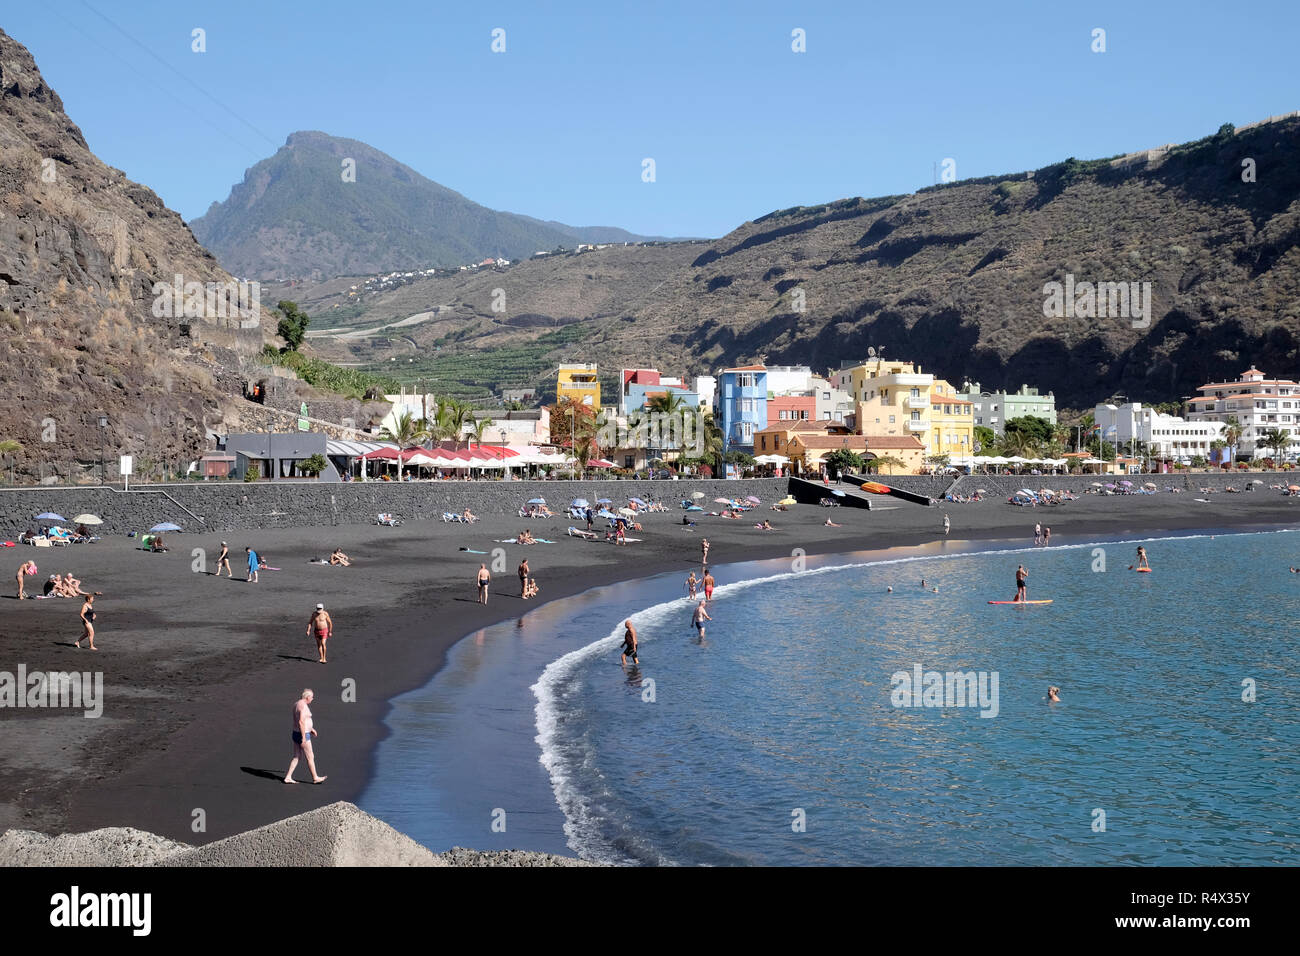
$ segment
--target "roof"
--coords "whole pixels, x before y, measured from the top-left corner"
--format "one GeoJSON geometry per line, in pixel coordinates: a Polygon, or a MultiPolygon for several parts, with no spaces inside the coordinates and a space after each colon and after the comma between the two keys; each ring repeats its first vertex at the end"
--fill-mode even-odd
{"type": "Polygon", "coordinates": [[[369,442],[334,440],[326,441],[326,455],[333,457],[358,457],[380,448],[396,448],[397,444],[393,442],[369,442]]]}
{"type": "Polygon", "coordinates": [[[868,435],[864,437],[868,440],[868,449],[886,449],[890,448],[902,450],[925,450],[925,445],[914,436],[876,436],[868,435]]]}
{"type": "Polygon", "coordinates": [[[932,399],[936,397],[942,399],[942,404],[957,404],[974,405],[969,401],[961,399],[939,392],[932,391],[930,395],[932,399]]]}
{"type": "Polygon", "coordinates": [[[1251,381],[1235,380],[1237,381],[1218,383],[1211,383],[1198,387],[1198,390],[1202,390],[1215,388],[1268,385],[1285,385],[1296,386],[1297,382],[1290,380],[1259,380],[1251,381]]]}
{"type": "Polygon", "coordinates": [[[761,365],[749,365],[747,366],[743,366],[724,369],[723,372],[761,371],[765,372],[767,370],[765,366],[761,365]]]}

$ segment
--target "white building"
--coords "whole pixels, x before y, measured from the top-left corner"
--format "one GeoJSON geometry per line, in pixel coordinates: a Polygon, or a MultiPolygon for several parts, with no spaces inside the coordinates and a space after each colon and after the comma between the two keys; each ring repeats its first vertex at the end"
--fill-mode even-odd
{"type": "Polygon", "coordinates": [[[1291,443],[1283,454],[1286,459],[1300,455],[1300,386],[1296,381],[1267,379],[1265,374],[1252,366],[1233,382],[1212,383],[1199,387],[1200,397],[1189,399],[1189,421],[1224,422],[1232,416],[1243,428],[1236,452],[1238,458],[1267,457],[1277,453],[1257,443],[1265,432],[1275,428],[1290,434],[1291,443]]]}
{"type": "Polygon", "coordinates": [[[811,386],[812,372],[810,366],[772,366],[767,367],[767,389],[770,396],[801,395],[809,393],[811,386]]]}
{"type": "Polygon", "coordinates": [[[700,406],[707,409],[713,409],[716,396],[717,380],[715,376],[709,375],[695,377],[694,391],[699,395],[700,406]]]}
{"type": "Polygon", "coordinates": [[[820,421],[834,421],[849,424],[853,422],[855,407],[852,396],[846,391],[837,387],[827,379],[816,375],[810,377],[810,389],[815,397],[816,419],[820,421]]]}
{"type": "Polygon", "coordinates": [[[1100,427],[1102,440],[1121,448],[1133,440],[1146,445],[1150,458],[1158,460],[1188,461],[1197,456],[1210,459],[1212,442],[1223,439],[1225,425],[1221,422],[1206,420],[1191,421],[1159,412],[1137,401],[1119,406],[1104,403],[1094,408],[1094,423],[1100,427]]]}

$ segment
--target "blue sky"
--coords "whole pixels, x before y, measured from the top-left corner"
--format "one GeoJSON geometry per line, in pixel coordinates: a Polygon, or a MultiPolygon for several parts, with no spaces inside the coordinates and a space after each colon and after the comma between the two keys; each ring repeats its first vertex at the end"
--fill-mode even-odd
{"type": "Polygon", "coordinates": [[[70,0],[62,5],[9,4],[0,25],[28,49],[99,157],[150,187],[187,219],[197,217],[296,130],[313,129],[362,140],[483,205],[577,225],[616,225],[646,234],[717,236],[772,210],[848,197],[905,193],[934,182],[935,164],[953,158],[958,179],[1035,168],[1069,157],[1092,158],[1198,138],[1229,122],[1241,124],[1300,107],[1300,71],[1295,68],[1300,2],[1278,2],[970,2],[688,3],[515,3],[353,2],[70,0]],[[191,52],[191,30],[205,29],[207,52],[191,52]],[[1106,53],[1091,52],[1093,28],[1106,30],[1106,53]],[[491,31],[506,30],[506,53],[491,52],[491,31]],[[793,29],[805,30],[807,53],[791,51],[793,29]],[[642,182],[642,159],[656,160],[656,182],[642,182]]]}

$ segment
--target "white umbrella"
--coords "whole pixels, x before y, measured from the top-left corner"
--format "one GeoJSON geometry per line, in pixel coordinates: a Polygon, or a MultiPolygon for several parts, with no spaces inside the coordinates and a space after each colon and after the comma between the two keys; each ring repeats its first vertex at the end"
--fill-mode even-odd
{"type": "Polygon", "coordinates": [[[705,496],[705,494],[701,492],[697,491],[691,493],[691,498],[697,500],[703,499],[705,496]]]}
{"type": "Polygon", "coordinates": [[[102,519],[95,515],[86,513],[78,515],[72,519],[73,523],[89,525],[99,525],[103,524],[102,519]]]}

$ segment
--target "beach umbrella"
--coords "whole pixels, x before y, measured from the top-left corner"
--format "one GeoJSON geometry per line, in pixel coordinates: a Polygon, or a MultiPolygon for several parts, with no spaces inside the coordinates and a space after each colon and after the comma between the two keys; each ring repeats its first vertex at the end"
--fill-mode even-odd
{"type": "Polygon", "coordinates": [[[1102,483],[1098,482],[1093,482],[1092,484],[1091,482],[1091,487],[1103,487],[1102,483]]]}
{"type": "Polygon", "coordinates": [[[719,497],[714,499],[714,503],[730,505],[731,500],[727,498],[723,498],[719,497]]]}
{"type": "Polygon", "coordinates": [[[78,524],[93,525],[99,525],[103,523],[102,519],[95,515],[91,514],[81,514],[74,517],[73,522],[78,524]]]}
{"type": "Polygon", "coordinates": [[[170,522],[164,522],[154,526],[149,529],[150,533],[155,533],[175,531],[180,531],[182,530],[180,526],[170,522]]]}
{"type": "Polygon", "coordinates": [[[1263,484],[1264,482],[1260,479],[1255,479],[1249,482],[1251,484],[1263,484]]]}
{"type": "Polygon", "coordinates": [[[987,494],[986,490],[981,488],[976,490],[977,495],[978,494],[987,494]]]}
{"type": "Polygon", "coordinates": [[[1289,485],[1287,490],[1294,491],[1300,491],[1300,485],[1289,485]]]}
{"type": "Polygon", "coordinates": [[[691,498],[697,500],[703,499],[705,496],[705,494],[701,492],[697,491],[691,493],[691,498]]]}
{"type": "Polygon", "coordinates": [[[618,513],[625,516],[630,517],[635,517],[637,512],[632,509],[625,507],[618,509],[618,513]]]}
{"type": "Polygon", "coordinates": [[[761,499],[755,496],[747,496],[745,500],[750,503],[759,504],[761,503],[761,499]]]}
{"type": "Polygon", "coordinates": [[[796,499],[792,497],[787,496],[786,498],[781,499],[779,503],[785,505],[792,505],[797,503],[796,499]]]}
{"type": "Polygon", "coordinates": [[[61,516],[52,512],[44,512],[35,516],[35,520],[46,521],[57,521],[62,522],[67,520],[61,516]]]}
{"type": "Polygon", "coordinates": [[[1121,480],[1118,484],[1125,486],[1132,486],[1133,482],[1126,480],[1121,480]]]}
{"type": "Polygon", "coordinates": [[[616,515],[607,509],[602,508],[598,513],[597,516],[603,518],[611,519],[616,517],[616,515]]]}
{"type": "Polygon", "coordinates": [[[571,503],[571,507],[580,507],[584,508],[589,506],[588,500],[584,498],[574,498],[571,503]]]}
{"type": "Polygon", "coordinates": [[[832,492],[833,495],[839,497],[845,497],[845,492],[839,489],[833,489],[832,492]]]}
{"type": "Polygon", "coordinates": [[[600,498],[596,500],[597,504],[603,505],[607,505],[612,503],[612,499],[606,498],[600,498]]]}
{"type": "Polygon", "coordinates": [[[1117,486],[1113,483],[1107,483],[1103,486],[1108,489],[1115,489],[1117,486]]]}
{"type": "Polygon", "coordinates": [[[629,501],[637,504],[640,506],[647,506],[647,502],[637,497],[630,497],[629,501]]]}
{"type": "Polygon", "coordinates": [[[1157,488],[1156,484],[1153,482],[1146,482],[1143,487],[1152,488],[1157,488]]]}
{"type": "Polygon", "coordinates": [[[530,504],[545,504],[546,502],[544,498],[540,498],[529,499],[527,503],[530,504]]]}

